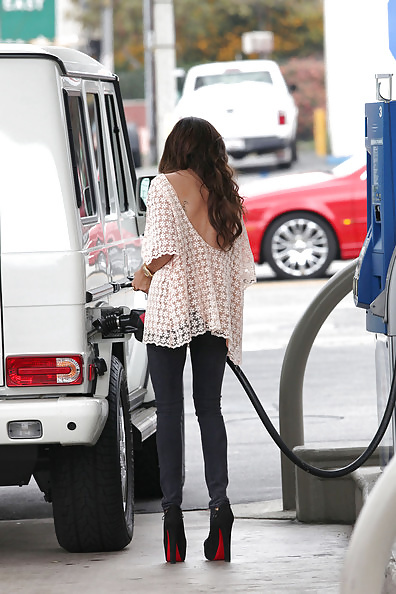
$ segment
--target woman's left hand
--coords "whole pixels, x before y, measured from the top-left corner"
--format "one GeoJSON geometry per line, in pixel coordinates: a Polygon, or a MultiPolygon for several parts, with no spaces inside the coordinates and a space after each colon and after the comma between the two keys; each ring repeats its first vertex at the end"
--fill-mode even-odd
{"type": "Polygon", "coordinates": [[[152,278],[146,276],[144,273],[142,268],[141,268],[135,272],[133,280],[132,285],[133,290],[137,291],[139,290],[147,294],[149,290],[152,278]]]}
{"type": "Polygon", "coordinates": [[[134,274],[134,278],[132,284],[132,289],[142,291],[147,294],[149,290],[153,275],[170,261],[173,257],[173,255],[168,255],[166,254],[150,261],[149,267],[150,266],[149,270],[151,273],[151,277],[146,275],[143,271],[143,267],[149,268],[145,264],[134,274]]]}

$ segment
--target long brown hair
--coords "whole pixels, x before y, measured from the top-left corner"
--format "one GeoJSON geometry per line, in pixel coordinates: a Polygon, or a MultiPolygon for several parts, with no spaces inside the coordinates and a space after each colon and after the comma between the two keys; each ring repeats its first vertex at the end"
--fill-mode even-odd
{"type": "Polygon", "coordinates": [[[243,199],[239,194],[239,188],[233,177],[233,172],[228,163],[228,158],[222,137],[212,125],[204,119],[193,117],[187,117],[178,121],[169,135],[166,141],[162,157],[159,164],[159,173],[168,173],[190,169],[196,173],[209,192],[207,201],[209,221],[217,233],[217,244],[223,249],[228,249],[242,232],[243,199]]]}

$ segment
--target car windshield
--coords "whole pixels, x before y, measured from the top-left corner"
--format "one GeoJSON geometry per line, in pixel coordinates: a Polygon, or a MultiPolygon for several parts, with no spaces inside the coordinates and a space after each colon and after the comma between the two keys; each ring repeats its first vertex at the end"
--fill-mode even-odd
{"type": "Polygon", "coordinates": [[[230,84],[246,82],[246,81],[253,82],[264,82],[272,84],[272,79],[270,74],[268,71],[246,72],[242,72],[238,70],[233,70],[231,69],[220,74],[200,76],[196,78],[195,85],[195,90],[204,86],[219,84],[230,84]]]}
{"type": "Polygon", "coordinates": [[[336,177],[342,177],[350,175],[360,169],[366,164],[365,155],[356,155],[347,159],[334,168],[332,172],[336,177]]]}

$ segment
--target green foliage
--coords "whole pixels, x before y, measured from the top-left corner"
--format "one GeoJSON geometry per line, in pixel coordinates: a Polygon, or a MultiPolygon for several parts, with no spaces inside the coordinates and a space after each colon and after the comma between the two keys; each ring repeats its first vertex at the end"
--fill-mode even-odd
{"type": "Polygon", "coordinates": [[[295,55],[302,56],[323,53],[323,15],[322,0],[208,0],[202,3],[195,0],[174,0],[178,65],[182,67],[194,64],[212,61],[232,60],[241,57],[241,36],[243,32],[262,30],[272,31],[274,35],[274,51],[272,57],[278,61],[295,55]]]}
{"type": "MultiPolygon", "coordinates": [[[[112,0],[113,6],[114,32],[114,50],[115,68],[117,72],[120,70],[132,70],[141,68],[143,64],[143,45],[142,22],[142,0],[112,0]]],[[[91,39],[101,39],[101,19],[102,9],[108,4],[108,0],[71,0],[71,3],[74,7],[73,16],[81,25],[91,39]]]]}
{"type": "Polygon", "coordinates": [[[118,74],[119,76],[121,92],[124,99],[144,99],[144,70],[145,69],[141,68],[133,71],[120,71],[118,74]]]}

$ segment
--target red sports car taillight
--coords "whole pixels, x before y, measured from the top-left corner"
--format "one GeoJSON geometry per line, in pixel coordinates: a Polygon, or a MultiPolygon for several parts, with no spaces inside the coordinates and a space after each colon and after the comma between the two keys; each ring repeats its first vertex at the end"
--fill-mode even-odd
{"type": "Polygon", "coordinates": [[[55,386],[60,385],[77,385],[82,383],[83,379],[83,359],[81,355],[64,355],[62,356],[15,356],[7,357],[6,362],[6,378],[7,386],[12,387],[20,387],[24,386],[28,387],[45,386],[51,385],[55,386]]]}

